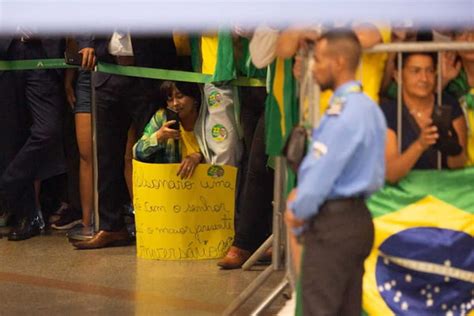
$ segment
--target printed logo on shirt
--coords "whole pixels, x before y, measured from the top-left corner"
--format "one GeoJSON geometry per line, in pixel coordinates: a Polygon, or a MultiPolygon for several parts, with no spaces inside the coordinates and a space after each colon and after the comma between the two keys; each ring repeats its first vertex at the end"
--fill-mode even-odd
{"type": "Polygon", "coordinates": [[[227,129],[222,125],[221,124],[217,124],[212,127],[211,133],[213,140],[217,142],[221,142],[227,139],[228,133],[227,129]]]}
{"type": "Polygon", "coordinates": [[[209,168],[207,174],[209,176],[213,178],[218,178],[224,176],[225,171],[224,170],[221,166],[214,165],[210,167],[209,168]]]}
{"type": "Polygon", "coordinates": [[[208,101],[209,107],[214,108],[220,107],[222,99],[222,95],[217,91],[213,91],[209,94],[208,101]]]}
{"type": "Polygon", "coordinates": [[[328,149],[326,145],[320,142],[315,142],[313,145],[313,154],[316,159],[320,158],[322,156],[326,155],[328,151],[328,149]]]}

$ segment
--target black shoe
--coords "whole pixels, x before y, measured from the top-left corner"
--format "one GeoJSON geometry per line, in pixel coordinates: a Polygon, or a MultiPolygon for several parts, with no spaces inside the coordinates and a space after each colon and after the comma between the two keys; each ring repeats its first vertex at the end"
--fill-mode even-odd
{"type": "Polygon", "coordinates": [[[63,215],[56,221],[51,225],[51,228],[59,230],[68,230],[72,228],[78,224],[82,224],[82,214],[72,209],[68,209],[70,210],[65,211],[63,215]]]}
{"type": "Polygon", "coordinates": [[[20,220],[19,224],[10,231],[8,235],[8,240],[13,241],[19,241],[28,239],[35,236],[39,235],[41,230],[40,225],[39,219],[37,216],[32,219],[24,218],[20,220]]]}

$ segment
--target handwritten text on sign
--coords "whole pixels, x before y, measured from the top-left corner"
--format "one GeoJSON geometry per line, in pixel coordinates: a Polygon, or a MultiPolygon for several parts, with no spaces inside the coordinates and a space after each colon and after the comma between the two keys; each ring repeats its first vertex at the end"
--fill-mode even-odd
{"type": "Polygon", "coordinates": [[[234,234],[234,210],[236,175],[236,168],[227,166],[215,166],[202,164],[197,167],[191,179],[180,179],[176,174],[180,164],[150,164],[133,161],[133,180],[134,202],[137,238],[137,255],[142,258],[168,260],[207,259],[223,257],[232,243],[234,234]]]}

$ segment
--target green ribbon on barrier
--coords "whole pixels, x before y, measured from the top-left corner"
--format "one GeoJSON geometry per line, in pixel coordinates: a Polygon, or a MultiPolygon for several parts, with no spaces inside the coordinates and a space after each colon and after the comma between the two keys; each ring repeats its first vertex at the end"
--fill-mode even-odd
{"type": "Polygon", "coordinates": [[[0,60],[0,71],[21,70],[28,70],[49,69],[77,68],[77,66],[69,65],[65,63],[64,59],[36,59],[34,60],[22,60],[6,61],[0,60]]]}
{"type": "MultiPolygon", "coordinates": [[[[112,64],[99,62],[97,65],[97,71],[100,72],[118,75],[155,79],[201,83],[208,83],[212,82],[212,75],[208,75],[199,73],[182,71],[130,66],[123,66],[112,64]]],[[[77,66],[66,64],[63,59],[36,59],[34,60],[24,60],[4,61],[0,60],[0,71],[23,70],[54,69],[77,68],[77,66]]],[[[240,77],[230,82],[233,85],[255,87],[265,87],[266,83],[265,79],[240,77]]]]}
{"type": "Polygon", "coordinates": [[[161,69],[150,68],[130,66],[123,66],[112,64],[99,62],[97,65],[97,71],[100,72],[118,75],[137,77],[153,79],[158,79],[176,81],[181,81],[201,83],[208,83],[212,81],[212,76],[199,73],[181,71],[161,69]]]}

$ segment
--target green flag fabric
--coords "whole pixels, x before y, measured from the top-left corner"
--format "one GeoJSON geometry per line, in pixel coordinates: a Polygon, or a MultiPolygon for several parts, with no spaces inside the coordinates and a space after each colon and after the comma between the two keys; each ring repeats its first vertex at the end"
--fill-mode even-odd
{"type": "Polygon", "coordinates": [[[296,83],[292,73],[293,62],[292,59],[285,59],[277,58],[270,67],[271,77],[269,87],[269,93],[266,101],[265,114],[265,121],[266,151],[269,156],[279,156],[286,140],[291,130],[297,123],[299,118],[298,113],[298,107],[296,97],[296,83]]]}

